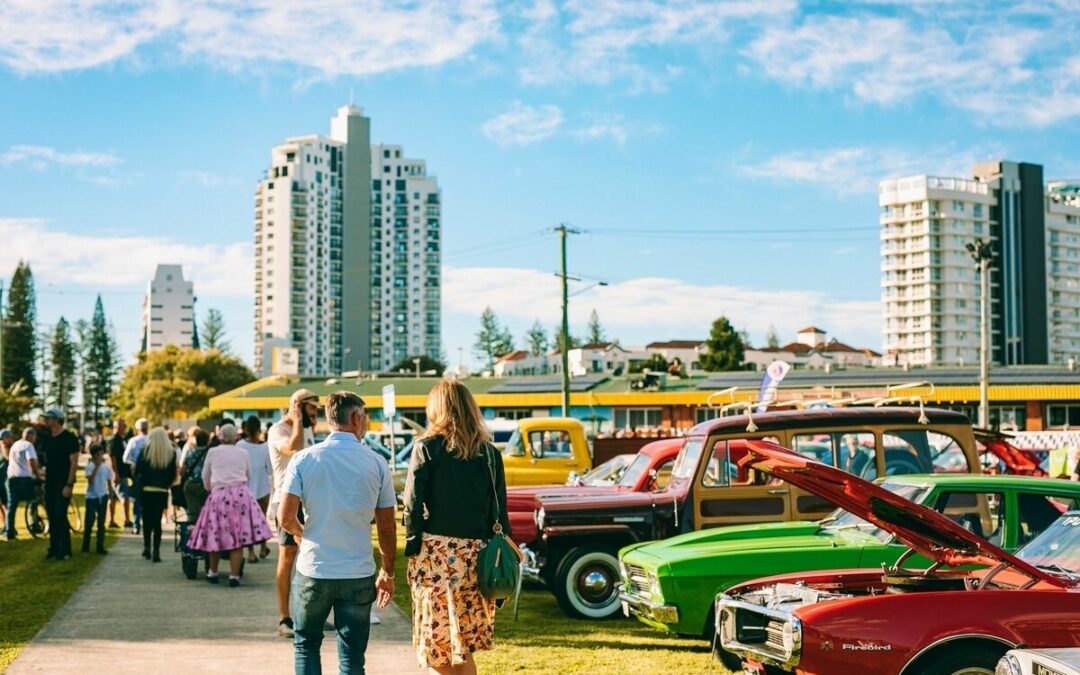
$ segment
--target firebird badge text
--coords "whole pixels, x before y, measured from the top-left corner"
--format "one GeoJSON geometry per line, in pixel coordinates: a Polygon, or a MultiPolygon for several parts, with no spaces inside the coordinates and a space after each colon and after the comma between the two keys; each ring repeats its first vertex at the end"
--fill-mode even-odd
{"type": "Polygon", "coordinates": [[[859,651],[866,652],[887,651],[891,651],[892,647],[888,644],[872,643],[857,643],[859,644],[842,643],[842,650],[847,651],[859,651]]]}

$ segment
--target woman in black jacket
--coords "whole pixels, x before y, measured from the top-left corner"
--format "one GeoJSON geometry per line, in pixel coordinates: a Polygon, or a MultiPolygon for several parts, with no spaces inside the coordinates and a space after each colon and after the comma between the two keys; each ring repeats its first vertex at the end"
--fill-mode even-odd
{"type": "Polygon", "coordinates": [[[472,652],[493,649],[495,602],[480,594],[476,570],[478,553],[492,534],[496,516],[508,537],[510,532],[502,457],[490,442],[491,436],[473,396],[459,381],[443,380],[430,392],[426,408],[429,427],[415,442],[404,494],[406,537],[405,553],[409,558],[408,574],[413,603],[413,637],[421,667],[446,675],[471,675],[477,672],[472,652]]]}
{"type": "Polygon", "coordinates": [[[135,467],[136,482],[140,487],[140,496],[143,513],[143,534],[144,542],[143,557],[161,563],[160,550],[162,534],[162,517],[168,503],[169,491],[178,477],[176,452],[166,432],[160,427],[152,430],[135,467]]]}

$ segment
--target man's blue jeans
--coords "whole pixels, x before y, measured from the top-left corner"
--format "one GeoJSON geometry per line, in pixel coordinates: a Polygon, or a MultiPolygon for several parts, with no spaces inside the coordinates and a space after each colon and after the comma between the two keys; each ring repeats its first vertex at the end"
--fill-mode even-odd
{"type": "Polygon", "coordinates": [[[371,607],[376,597],[375,576],[351,579],[315,579],[296,572],[292,585],[292,603],[294,624],[295,675],[321,675],[320,649],[323,639],[323,627],[331,611],[334,613],[339,661],[339,674],[344,675],[364,675],[365,653],[369,639],[371,607]]]}
{"type": "Polygon", "coordinates": [[[16,510],[20,503],[25,503],[33,500],[35,496],[34,479],[29,477],[8,477],[7,482],[8,502],[6,506],[7,510],[5,529],[6,537],[11,538],[16,537],[16,510]]]}

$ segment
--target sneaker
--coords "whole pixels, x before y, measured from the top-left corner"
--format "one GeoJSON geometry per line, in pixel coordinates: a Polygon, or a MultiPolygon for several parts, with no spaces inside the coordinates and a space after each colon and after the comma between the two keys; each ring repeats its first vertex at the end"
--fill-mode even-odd
{"type": "Polygon", "coordinates": [[[229,580],[229,584],[228,584],[230,588],[235,588],[240,586],[240,582],[239,578],[230,576],[229,580]]]}
{"type": "Polygon", "coordinates": [[[277,632],[280,637],[292,639],[294,636],[294,625],[291,618],[284,618],[279,621],[277,632]]]}
{"type": "Polygon", "coordinates": [[[108,525],[108,529],[119,529],[119,527],[121,527],[114,522],[108,525]]]}
{"type": "Polygon", "coordinates": [[[380,617],[373,613],[370,615],[369,624],[372,625],[379,625],[382,623],[380,617]]]}
{"type": "Polygon", "coordinates": [[[219,583],[219,579],[217,574],[212,575],[208,574],[206,576],[207,581],[212,584],[217,584],[219,583]]]}

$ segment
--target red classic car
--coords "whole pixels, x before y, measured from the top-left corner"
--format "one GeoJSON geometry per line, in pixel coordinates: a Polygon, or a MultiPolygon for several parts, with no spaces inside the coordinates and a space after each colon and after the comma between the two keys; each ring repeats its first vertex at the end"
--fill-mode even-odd
{"type": "Polygon", "coordinates": [[[641,448],[631,463],[625,470],[618,482],[612,485],[583,485],[508,487],[507,496],[508,510],[514,541],[523,546],[536,541],[539,535],[535,520],[538,496],[579,501],[606,494],[650,491],[657,482],[665,482],[670,473],[672,465],[683,443],[683,438],[670,438],[649,443],[641,448]]]}
{"type": "MultiPolygon", "coordinates": [[[[826,499],[866,521],[855,525],[905,543],[910,549],[891,566],[881,570],[842,570],[775,576],[736,586],[716,598],[716,628],[719,639],[718,657],[739,656],[746,672],[830,675],[841,673],[871,673],[913,675],[992,674],[999,658],[1013,647],[1056,647],[1080,645],[1080,511],[1069,511],[1014,556],[978,537],[953,519],[907,500],[859,478],[791,452],[775,443],[751,440],[749,465],[826,499]],[[934,562],[927,570],[904,567],[917,554],[934,562]]],[[[987,508],[1017,508],[1017,504],[987,504],[987,508]]]]}

